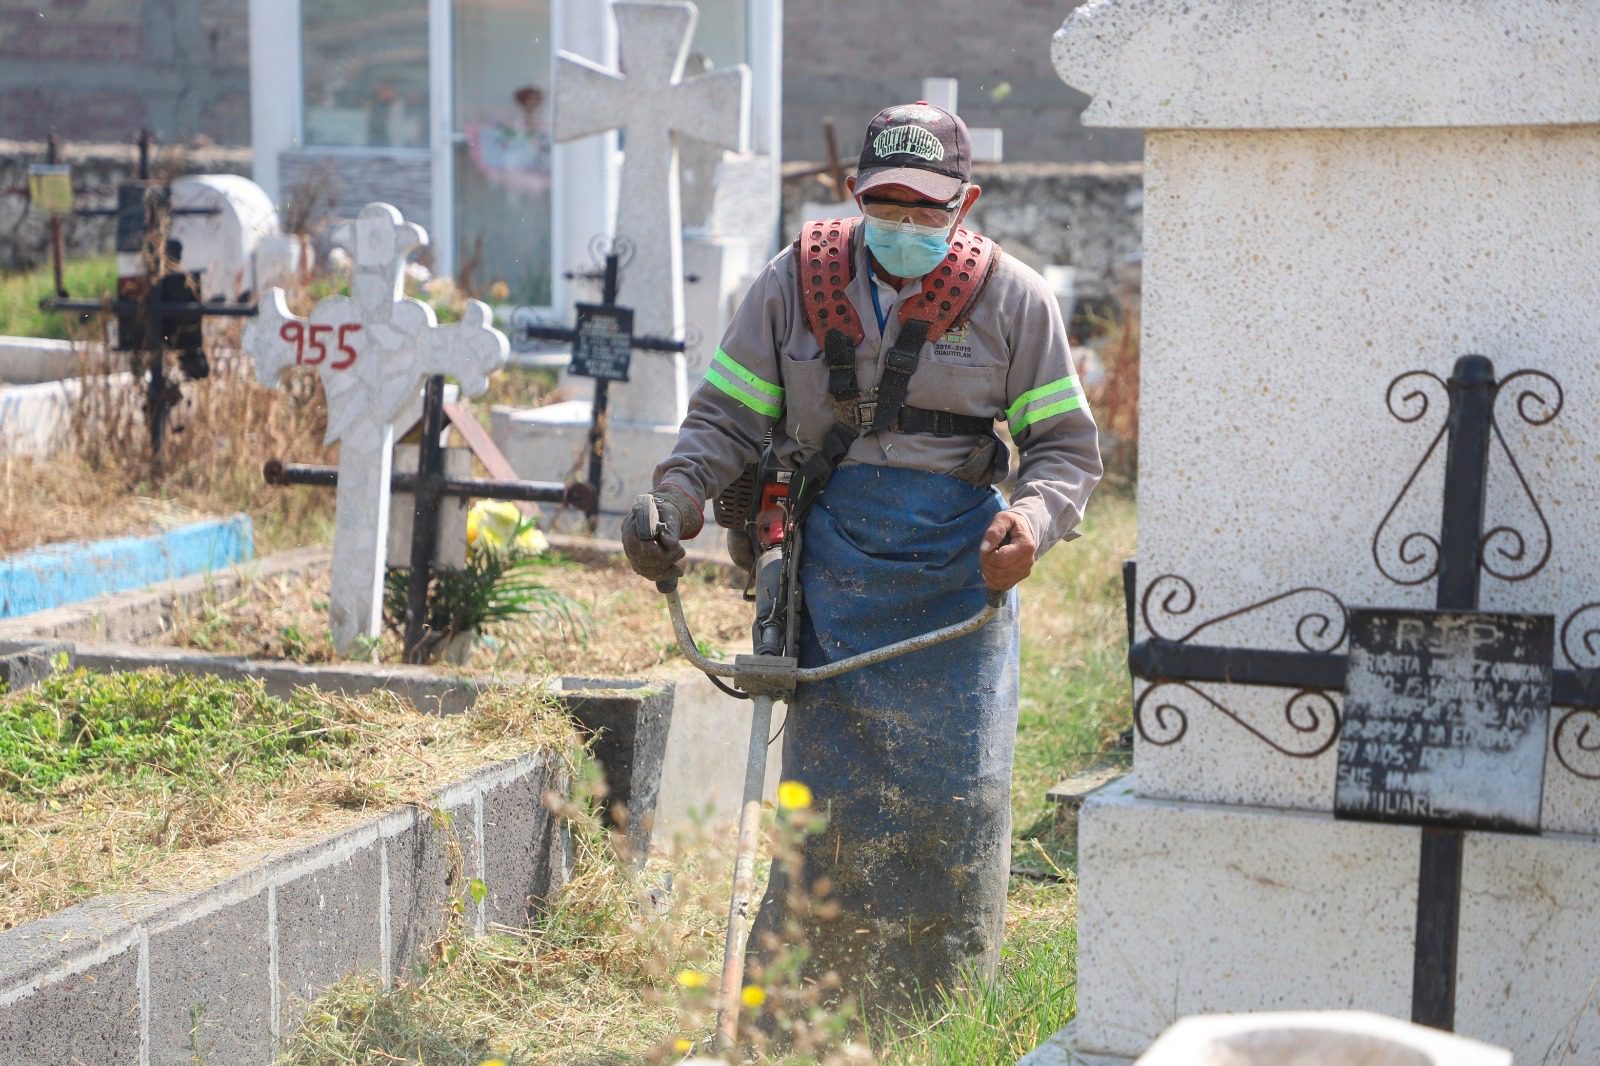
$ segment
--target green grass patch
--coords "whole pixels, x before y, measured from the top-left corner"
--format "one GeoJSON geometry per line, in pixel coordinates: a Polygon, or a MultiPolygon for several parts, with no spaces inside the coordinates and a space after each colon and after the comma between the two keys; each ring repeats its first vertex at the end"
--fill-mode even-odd
{"type": "Polygon", "coordinates": [[[353,734],[329,722],[305,696],[285,702],[269,697],[259,685],[223,681],[213,677],[151,673],[99,675],[82,671],[54,676],[8,700],[0,711],[0,785],[22,799],[57,797],[72,790],[73,779],[91,778],[101,784],[141,784],[152,780],[202,782],[221,775],[277,774],[297,759],[318,757],[326,748],[352,742],[353,734]]]}
{"type": "MultiPolygon", "coordinates": [[[[42,311],[38,305],[40,300],[55,295],[52,268],[47,265],[30,271],[0,275],[0,335],[56,339],[69,339],[71,329],[86,323],[86,315],[42,311]]],[[[64,269],[64,280],[68,293],[75,298],[97,299],[115,293],[117,273],[114,254],[67,262],[64,269]]]]}

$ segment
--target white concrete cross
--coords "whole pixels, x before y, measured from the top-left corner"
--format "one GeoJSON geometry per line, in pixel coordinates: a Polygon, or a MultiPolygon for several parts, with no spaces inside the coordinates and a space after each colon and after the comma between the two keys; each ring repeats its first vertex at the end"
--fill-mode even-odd
{"type": "MultiPolygon", "coordinates": [[[[1003,160],[1003,130],[998,128],[969,128],[974,162],[997,163],[1003,160]]],[[[923,82],[922,99],[953,114],[959,114],[957,109],[959,82],[956,78],[925,78],[923,82]]]]}
{"type": "MultiPolygon", "coordinates": [[[[691,137],[737,151],[745,150],[750,91],[750,71],[744,64],[686,79],[681,77],[697,17],[697,7],[687,2],[617,2],[612,5],[618,25],[620,59],[626,75],[564,51],[559,52],[554,88],[554,136],[561,142],[620,128],[624,135],[624,151],[615,234],[632,242],[636,251],[622,272],[619,303],[634,308],[636,333],[682,337],[683,281],[677,136],[691,137]]],[[[611,417],[623,421],[676,426],[682,419],[688,397],[682,356],[646,355],[634,359],[628,384],[612,392],[611,417]]]]}
{"type": "Polygon", "coordinates": [[[318,302],[308,319],[292,315],[280,288],[266,291],[259,314],[244,330],[244,347],[255,360],[259,379],[275,386],[285,371],[296,365],[315,367],[324,387],[329,411],[326,441],[340,443],[330,620],[335,648],[343,655],[358,636],[379,636],[395,420],[414,399],[425,375],[446,374],[455,378],[466,395],[480,395],[488,386],[488,375],[504,364],[510,351],[506,337],[493,327],[490,308],[470,300],[459,324],[439,327],[432,307],[403,295],[402,271],[408,254],[427,243],[427,233],[386,203],[367,204],[356,219],[352,296],[333,296],[318,302]]]}

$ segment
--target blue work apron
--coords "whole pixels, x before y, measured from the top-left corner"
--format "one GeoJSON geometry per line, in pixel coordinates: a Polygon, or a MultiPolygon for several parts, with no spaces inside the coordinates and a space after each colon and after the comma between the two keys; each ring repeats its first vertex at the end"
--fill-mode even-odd
{"type": "MultiPolygon", "coordinates": [[[[752,934],[753,962],[765,961],[772,938],[793,917],[809,941],[808,977],[835,971],[869,1009],[902,1008],[914,992],[955,985],[964,962],[991,970],[999,959],[1010,858],[1010,788],[1018,708],[1018,624],[1014,592],[1000,616],[975,634],[823,682],[801,684],[790,703],[783,735],[783,779],[805,782],[829,827],[803,846],[804,883],[827,882],[839,916],[827,922],[788,912],[785,902],[795,872],[776,864],[752,934]]],[[[905,469],[855,465],[838,469],[803,525],[801,575],[804,614],[799,651],[801,666],[820,665],[961,621],[985,606],[978,550],[983,533],[1003,504],[997,492],[949,476],[905,469]]]]}

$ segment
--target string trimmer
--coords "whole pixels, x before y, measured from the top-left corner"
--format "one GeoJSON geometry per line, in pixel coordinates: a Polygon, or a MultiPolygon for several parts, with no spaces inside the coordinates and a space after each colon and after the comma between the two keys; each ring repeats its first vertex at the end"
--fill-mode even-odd
{"type": "MultiPolygon", "coordinates": [[[[781,519],[756,541],[762,550],[752,569],[756,608],[752,654],[737,655],[732,663],[714,661],[701,654],[685,619],[675,576],[655,582],[665,596],[681,653],[723,689],[728,689],[721,679],[732,680],[733,694],[752,699],[752,713],[721,982],[718,999],[718,1041],[724,1050],[734,1047],[737,1033],[753,892],[754,868],[759,842],[759,826],[773,706],[777,700],[790,700],[798,684],[828,679],[973,633],[989,622],[1004,602],[1005,592],[988,589],[986,607],[962,622],[820,666],[803,668],[798,665],[797,649],[800,596],[798,579],[800,536],[796,523],[781,519]]],[[[653,496],[641,495],[637,502],[647,507],[652,538],[660,537],[661,527],[653,496]]]]}

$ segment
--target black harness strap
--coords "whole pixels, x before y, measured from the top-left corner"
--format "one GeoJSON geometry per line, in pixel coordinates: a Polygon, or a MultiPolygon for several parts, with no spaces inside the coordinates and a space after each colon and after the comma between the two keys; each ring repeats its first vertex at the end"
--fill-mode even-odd
{"type": "Polygon", "coordinates": [[[849,336],[840,330],[829,330],[826,335],[825,358],[829,373],[828,388],[830,395],[837,401],[853,400],[860,395],[855,370],[856,346],[849,336]]]}
{"type": "Polygon", "coordinates": [[[877,433],[888,430],[898,417],[907,397],[910,380],[919,363],[921,349],[928,338],[929,323],[919,319],[910,319],[903,322],[895,344],[885,356],[885,366],[877,389],[877,406],[869,432],[877,433]]]}

